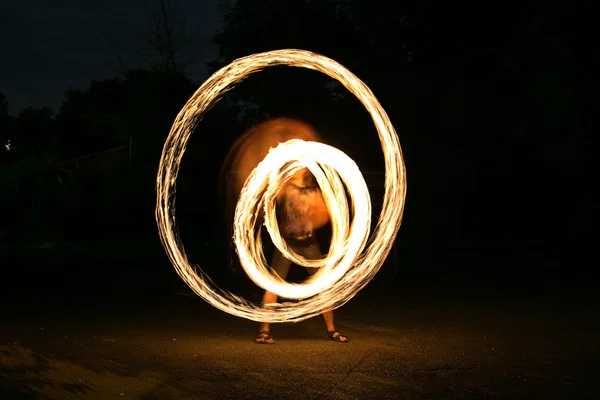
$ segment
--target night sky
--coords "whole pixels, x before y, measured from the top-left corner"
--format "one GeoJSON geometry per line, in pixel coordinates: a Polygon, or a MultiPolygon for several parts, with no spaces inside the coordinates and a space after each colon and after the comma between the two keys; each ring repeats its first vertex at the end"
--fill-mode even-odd
{"type": "MultiPolygon", "coordinates": [[[[39,0],[5,0],[0,3],[0,46],[3,60],[0,64],[0,90],[8,96],[10,110],[13,114],[28,106],[39,107],[49,106],[56,112],[63,99],[63,93],[70,87],[85,89],[92,78],[99,80],[113,77],[118,71],[115,47],[120,48],[127,68],[144,64],[143,59],[127,49],[135,49],[144,45],[144,38],[148,32],[153,3],[145,0],[131,0],[85,1],[69,0],[58,2],[39,0]]],[[[202,79],[206,71],[206,63],[214,58],[217,51],[211,39],[219,25],[218,0],[205,0],[199,1],[188,0],[177,2],[178,14],[185,15],[187,25],[194,31],[193,46],[197,62],[188,74],[195,79],[202,79]]]]}

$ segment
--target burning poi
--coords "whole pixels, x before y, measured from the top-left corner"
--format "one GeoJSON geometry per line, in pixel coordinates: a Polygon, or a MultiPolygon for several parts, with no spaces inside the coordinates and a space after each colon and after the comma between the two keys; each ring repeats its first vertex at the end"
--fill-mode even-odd
{"type": "Polygon", "coordinates": [[[156,216],[162,243],[178,274],[198,296],[222,311],[258,322],[297,322],[317,315],[325,308],[336,309],[348,301],[370,281],[380,268],[389,253],[401,223],[406,193],[406,174],[399,139],[386,113],[368,87],[353,74],[337,62],[324,56],[303,50],[287,49],[255,54],[238,59],[217,71],[201,85],[177,116],[163,148],[157,179],[157,201],[156,216]],[[338,81],[359,99],[371,115],[381,142],[385,164],[385,189],[381,214],[371,237],[369,238],[371,207],[367,186],[357,165],[340,150],[315,141],[295,139],[286,141],[271,149],[252,171],[242,187],[234,218],[234,239],[241,264],[248,276],[259,286],[284,298],[297,300],[278,303],[271,309],[265,309],[233,294],[221,290],[215,286],[202,270],[190,265],[177,232],[175,218],[175,184],[181,161],[188,141],[196,122],[225,92],[250,75],[267,67],[279,65],[307,68],[319,71],[338,81]],[[279,232],[275,215],[275,199],[286,182],[303,168],[308,168],[320,186],[332,225],[332,240],[329,252],[325,258],[318,260],[309,260],[289,251],[279,232]],[[320,268],[313,278],[302,284],[288,283],[269,273],[262,254],[262,243],[254,228],[260,215],[274,243],[285,257],[300,265],[320,268]],[[341,182],[347,186],[351,200],[349,205],[341,182]],[[349,206],[353,211],[353,220],[349,222],[349,206]]]}

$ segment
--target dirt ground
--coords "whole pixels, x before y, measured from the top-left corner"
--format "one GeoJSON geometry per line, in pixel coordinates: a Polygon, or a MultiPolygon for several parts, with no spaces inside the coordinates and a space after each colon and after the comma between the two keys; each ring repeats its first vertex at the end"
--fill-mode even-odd
{"type": "Polygon", "coordinates": [[[176,283],[165,283],[161,276],[143,279],[145,289],[131,290],[137,276],[117,271],[109,275],[97,270],[82,270],[77,274],[37,275],[36,285],[26,283],[26,274],[13,279],[4,292],[0,328],[0,399],[489,399],[585,399],[600,398],[600,336],[599,303],[592,284],[558,282],[509,288],[500,284],[438,279],[401,280],[395,284],[369,286],[335,313],[338,329],[352,340],[347,345],[326,340],[324,323],[319,317],[295,324],[278,324],[272,328],[277,344],[268,346],[254,344],[258,324],[217,311],[176,283]]]}

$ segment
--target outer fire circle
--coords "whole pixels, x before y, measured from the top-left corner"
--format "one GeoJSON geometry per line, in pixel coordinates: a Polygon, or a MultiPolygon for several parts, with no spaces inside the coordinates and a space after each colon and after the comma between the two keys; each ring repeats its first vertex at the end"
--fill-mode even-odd
{"type": "MultiPolygon", "coordinates": [[[[256,321],[271,322],[297,322],[319,314],[326,308],[335,309],[347,302],[370,281],[382,265],[390,251],[402,220],[406,191],[406,172],[398,137],[385,111],[367,86],[347,69],[335,61],[319,54],[297,49],[285,49],[250,55],[236,60],[216,72],[204,82],[189,100],[177,116],[164,145],[157,177],[157,197],[156,218],[162,243],[176,271],[196,294],[215,307],[230,314],[256,321]],[[204,272],[189,263],[176,229],[175,212],[176,181],[181,161],[191,134],[197,122],[206,111],[219,100],[220,96],[247,77],[267,67],[280,65],[305,68],[321,72],[338,81],[359,99],[371,115],[381,142],[385,164],[385,188],[382,211],[372,235],[363,252],[355,257],[352,267],[332,285],[316,294],[298,301],[278,303],[273,310],[264,309],[239,297],[215,287],[204,272]]],[[[364,227],[354,226],[349,229],[368,229],[364,227]]],[[[322,188],[324,182],[319,182],[322,188]]]]}

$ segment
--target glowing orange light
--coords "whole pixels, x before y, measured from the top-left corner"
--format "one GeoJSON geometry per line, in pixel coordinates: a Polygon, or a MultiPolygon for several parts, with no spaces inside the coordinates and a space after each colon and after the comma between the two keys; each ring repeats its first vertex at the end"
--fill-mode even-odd
{"type": "Polygon", "coordinates": [[[157,201],[156,216],[161,240],[176,271],[195,293],[214,306],[233,315],[256,321],[272,322],[297,322],[319,314],[325,308],[334,309],[348,301],[372,279],[388,255],[402,220],[406,190],[405,168],[398,137],[386,113],[368,87],[347,69],[332,59],[305,50],[287,49],[256,54],[238,59],[213,74],[194,94],[177,116],[164,146],[157,178],[157,201]],[[385,189],[382,211],[372,237],[367,242],[370,219],[370,199],[363,177],[354,163],[339,150],[323,144],[298,140],[288,141],[271,150],[246,181],[236,208],[234,235],[237,249],[243,268],[258,285],[288,299],[293,298],[299,301],[274,304],[272,309],[264,309],[237,296],[214,287],[205,273],[189,264],[181,242],[177,236],[174,211],[175,185],[180,163],[195,122],[223,93],[248,76],[268,66],[286,65],[317,70],[337,80],[359,99],[371,115],[379,135],[385,160],[385,189]],[[284,180],[302,167],[308,167],[315,176],[321,188],[331,216],[333,232],[330,252],[324,260],[306,260],[288,250],[276,227],[274,199],[284,180]],[[258,207],[264,207],[266,226],[276,246],[291,260],[301,265],[322,268],[307,283],[300,285],[289,284],[269,274],[264,265],[260,238],[255,237],[253,229],[258,207]],[[355,214],[351,225],[348,220],[348,205],[342,189],[342,180],[349,189],[355,214]],[[288,161],[293,163],[279,172],[275,172],[288,161]],[[257,195],[264,190],[264,196],[257,195]]]}

